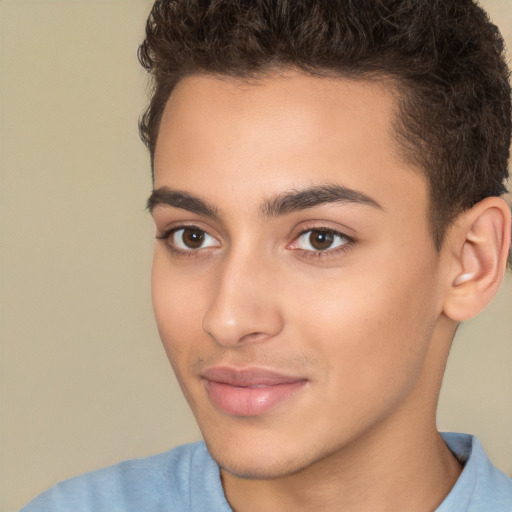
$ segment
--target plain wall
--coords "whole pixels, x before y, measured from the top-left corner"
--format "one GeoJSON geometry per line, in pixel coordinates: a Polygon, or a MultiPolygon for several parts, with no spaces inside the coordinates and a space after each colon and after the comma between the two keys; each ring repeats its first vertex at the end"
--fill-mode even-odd
{"type": "MultiPolygon", "coordinates": [[[[138,138],[137,121],[145,103],[145,74],[136,61],[136,48],[141,41],[151,0],[4,0],[0,2],[0,161],[1,293],[0,400],[0,512],[14,511],[56,481],[128,458],[152,454],[199,438],[199,433],[176,384],[159,341],[151,310],[149,283],[153,229],[144,207],[151,185],[148,155],[138,138]]],[[[512,474],[512,276],[508,276],[498,298],[484,314],[462,326],[455,342],[443,388],[439,416],[439,428],[476,433],[497,465],[512,474]]],[[[508,36],[512,36],[512,0],[483,1],[508,36]]]]}

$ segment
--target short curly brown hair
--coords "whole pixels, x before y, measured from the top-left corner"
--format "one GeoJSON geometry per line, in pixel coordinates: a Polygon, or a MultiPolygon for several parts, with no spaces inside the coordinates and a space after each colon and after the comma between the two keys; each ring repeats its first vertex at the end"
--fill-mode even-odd
{"type": "Polygon", "coordinates": [[[156,0],[147,22],[146,37],[139,49],[139,60],[152,77],[152,93],[150,103],[140,122],[140,133],[153,158],[162,114],[166,103],[177,82],[185,76],[195,74],[212,74],[242,78],[261,76],[281,68],[293,68],[318,75],[391,80],[400,94],[395,133],[407,156],[426,173],[430,190],[430,219],[435,246],[440,249],[447,227],[458,214],[486,197],[505,194],[511,133],[511,106],[509,72],[504,57],[504,44],[498,30],[481,8],[470,0],[156,0]]]}

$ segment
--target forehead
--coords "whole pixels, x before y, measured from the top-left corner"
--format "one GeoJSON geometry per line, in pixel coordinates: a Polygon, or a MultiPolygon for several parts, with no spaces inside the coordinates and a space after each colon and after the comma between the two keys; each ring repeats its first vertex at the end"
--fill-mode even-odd
{"type": "Polygon", "coordinates": [[[246,81],[208,76],[190,76],[178,83],[164,110],[155,155],[155,188],[166,186],[191,190],[200,195],[216,196],[211,184],[227,186],[242,197],[244,204],[249,204],[259,196],[280,193],[288,188],[302,188],[313,183],[337,183],[375,197],[384,196],[379,202],[393,204],[399,199],[409,203],[409,207],[422,209],[426,206],[427,186],[423,175],[402,157],[393,129],[396,112],[396,91],[389,82],[318,77],[294,72],[284,72],[252,81],[246,81]]]}

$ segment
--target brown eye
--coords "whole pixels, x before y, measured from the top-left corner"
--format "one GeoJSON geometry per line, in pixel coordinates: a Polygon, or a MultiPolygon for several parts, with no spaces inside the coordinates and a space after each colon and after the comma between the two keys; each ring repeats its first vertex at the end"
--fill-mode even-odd
{"type": "Polygon", "coordinates": [[[326,253],[350,244],[353,240],[349,237],[341,233],[334,230],[318,228],[319,229],[310,229],[302,233],[290,246],[291,249],[298,249],[313,253],[326,253]]]}
{"type": "Polygon", "coordinates": [[[197,250],[212,247],[218,247],[219,245],[218,241],[213,237],[203,230],[193,226],[189,227],[183,227],[175,230],[167,237],[162,237],[168,239],[168,244],[175,249],[184,252],[197,250]]]}
{"type": "Polygon", "coordinates": [[[205,232],[197,229],[189,228],[185,228],[187,229],[179,230],[182,232],[181,237],[184,245],[191,249],[196,249],[200,248],[204,241],[205,236],[205,232]]]}
{"type": "Polygon", "coordinates": [[[334,241],[334,233],[327,231],[311,230],[309,237],[309,242],[312,248],[319,251],[324,251],[330,248],[334,241]]]}

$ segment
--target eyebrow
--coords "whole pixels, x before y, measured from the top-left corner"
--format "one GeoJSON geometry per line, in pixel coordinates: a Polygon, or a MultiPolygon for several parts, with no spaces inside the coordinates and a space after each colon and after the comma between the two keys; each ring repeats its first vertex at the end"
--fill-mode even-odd
{"type": "Polygon", "coordinates": [[[198,197],[182,191],[177,190],[173,190],[167,187],[163,187],[153,190],[147,201],[146,206],[151,214],[156,206],[169,206],[186,210],[190,212],[212,218],[218,218],[218,213],[217,208],[204,200],[198,197]]]}
{"type": "MultiPolygon", "coordinates": [[[[361,192],[336,184],[327,184],[289,191],[267,200],[262,204],[261,209],[262,214],[267,217],[276,217],[326,204],[339,203],[352,203],[370,206],[380,210],[385,210],[376,200],[361,192]]],[[[211,218],[218,218],[219,214],[215,206],[200,198],[186,192],[171,189],[167,187],[162,187],[152,191],[146,205],[151,213],[156,206],[169,206],[182,209],[211,218]]]]}
{"type": "Polygon", "coordinates": [[[376,200],[361,192],[336,184],[328,184],[324,185],[315,186],[284,193],[268,200],[262,205],[262,213],[267,216],[272,217],[288,214],[294,212],[327,204],[336,203],[352,203],[370,206],[377,209],[384,211],[384,209],[376,200]]]}

